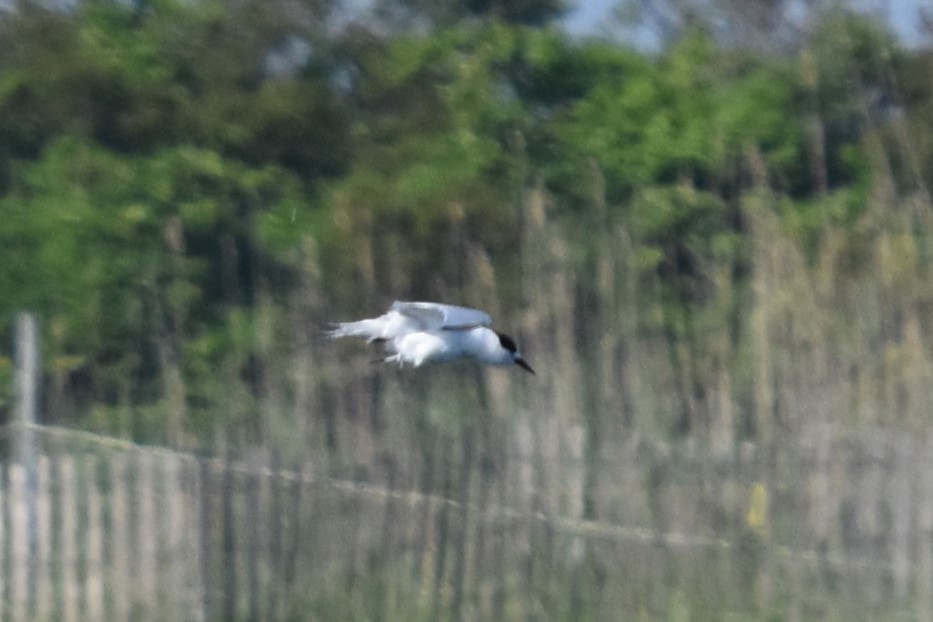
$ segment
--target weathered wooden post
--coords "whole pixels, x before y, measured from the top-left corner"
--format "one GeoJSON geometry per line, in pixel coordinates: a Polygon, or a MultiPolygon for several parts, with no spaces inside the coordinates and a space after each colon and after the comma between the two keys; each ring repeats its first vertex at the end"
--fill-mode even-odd
{"type": "Polygon", "coordinates": [[[26,604],[28,615],[32,616],[36,610],[37,554],[37,461],[35,439],[35,429],[39,386],[39,339],[36,320],[33,314],[24,312],[18,315],[16,324],[15,345],[16,384],[15,393],[16,424],[19,428],[17,436],[17,458],[25,473],[26,537],[28,564],[26,587],[26,604]]]}

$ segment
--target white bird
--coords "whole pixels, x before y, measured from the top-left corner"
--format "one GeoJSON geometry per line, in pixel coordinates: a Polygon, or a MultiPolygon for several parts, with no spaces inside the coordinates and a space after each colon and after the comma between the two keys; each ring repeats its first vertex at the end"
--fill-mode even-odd
{"type": "Polygon", "coordinates": [[[482,363],[497,365],[517,365],[534,375],[534,370],[521,356],[513,339],[490,328],[492,321],[488,313],[475,309],[432,302],[403,302],[395,301],[387,313],[376,318],[340,323],[328,333],[331,338],[352,337],[365,337],[368,342],[383,342],[390,355],[385,358],[385,362],[395,362],[402,366],[406,364],[418,367],[424,364],[471,358],[482,363]]]}

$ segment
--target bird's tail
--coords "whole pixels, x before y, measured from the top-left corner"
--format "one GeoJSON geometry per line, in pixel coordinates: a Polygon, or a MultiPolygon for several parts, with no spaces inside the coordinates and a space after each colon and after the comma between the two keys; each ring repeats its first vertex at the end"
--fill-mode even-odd
{"type": "Polygon", "coordinates": [[[365,319],[360,321],[350,322],[344,322],[335,324],[333,329],[327,331],[327,335],[331,338],[356,337],[364,337],[370,342],[375,340],[381,338],[382,326],[382,322],[378,319],[365,319]]]}

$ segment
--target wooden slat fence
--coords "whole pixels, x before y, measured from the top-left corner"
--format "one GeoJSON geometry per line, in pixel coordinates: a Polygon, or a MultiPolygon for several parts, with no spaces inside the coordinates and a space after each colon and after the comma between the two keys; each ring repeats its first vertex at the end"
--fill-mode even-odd
{"type": "Polygon", "coordinates": [[[677,448],[637,443],[601,460],[599,473],[616,474],[597,483],[588,517],[561,516],[522,487],[519,465],[491,475],[465,443],[450,453],[426,486],[425,481],[361,481],[333,478],[306,465],[283,465],[269,457],[226,460],[139,446],[88,434],[34,426],[39,442],[33,482],[19,460],[3,461],[0,476],[0,620],[359,620],[678,619],[878,619],[929,619],[933,606],[933,435],[851,434],[824,428],[765,458],[754,448],[740,446],[730,458],[714,460],[691,446],[677,448]]]}

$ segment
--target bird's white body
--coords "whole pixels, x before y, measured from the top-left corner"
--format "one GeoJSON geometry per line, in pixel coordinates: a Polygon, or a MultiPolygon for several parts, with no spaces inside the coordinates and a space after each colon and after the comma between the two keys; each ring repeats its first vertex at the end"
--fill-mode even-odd
{"type": "Polygon", "coordinates": [[[387,313],[376,318],[341,323],[328,334],[334,338],[353,336],[364,337],[370,342],[382,341],[390,354],[385,361],[418,367],[424,364],[451,361],[466,358],[493,365],[517,365],[534,373],[518,352],[511,338],[491,330],[491,317],[483,311],[446,304],[423,302],[395,302],[387,313]]]}

